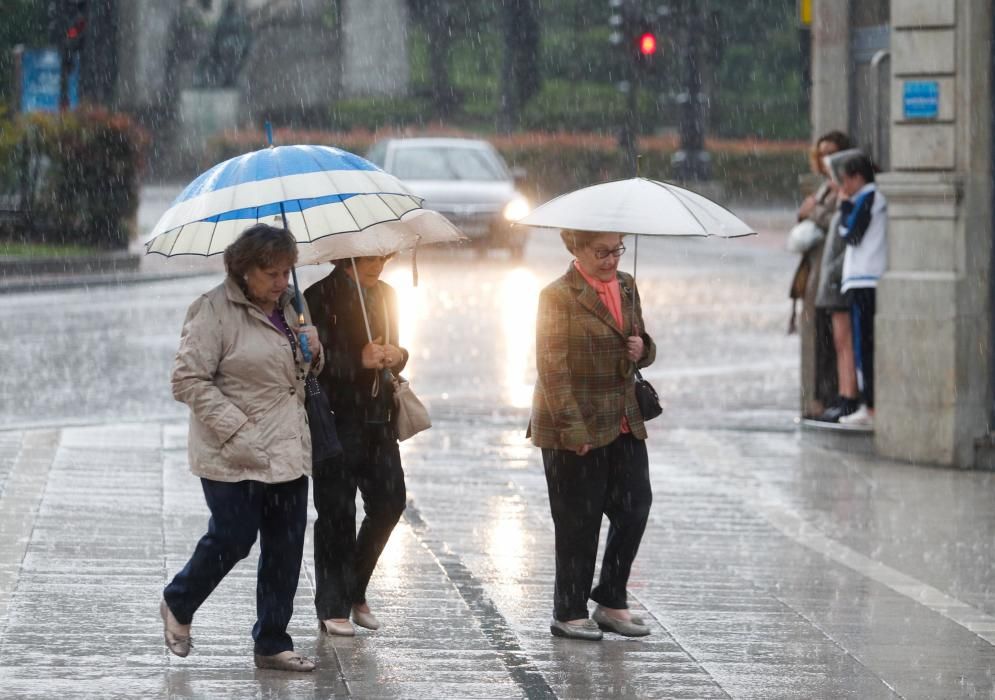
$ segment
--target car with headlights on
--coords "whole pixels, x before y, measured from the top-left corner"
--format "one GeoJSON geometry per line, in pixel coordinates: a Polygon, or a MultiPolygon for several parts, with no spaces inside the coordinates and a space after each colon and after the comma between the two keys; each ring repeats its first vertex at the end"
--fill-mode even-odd
{"type": "Polygon", "coordinates": [[[512,223],[530,213],[530,203],[516,188],[516,178],[521,179],[523,173],[510,170],[496,149],[488,141],[463,138],[417,138],[387,138],[374,144],[366,155],[367,159],[402,180],[414,194],[423,198],[425,208],[440,212],[452,221],[483,253],[490,248],[506,248],[514,260],[522,257],[528,233],[528,227],[512,227],[512,223]]]}

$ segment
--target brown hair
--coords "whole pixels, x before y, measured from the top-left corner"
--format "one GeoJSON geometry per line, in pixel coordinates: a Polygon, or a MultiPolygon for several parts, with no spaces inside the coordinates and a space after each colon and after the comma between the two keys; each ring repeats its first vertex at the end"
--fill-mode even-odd
{"type": "Polygon", "coordinates": [[[826,133],[817,138],[810,150],[809,154],[810,166],[815,173],[821,173],[820,158],[818,151],[818,146],[823,142],[827,141],[834,144],[839,151],[850,149],[852,146],[849,137],[841,131],[837,130],[833,130],[826,133]]]}
{"type": "Polygon", "coordinates": [[[578,251],[589,246],[592,240],[599,236],[607,234],[624,236],[626,234],[616,234],[612,232],[600,232],[582,231],[571,229],[562,229],[560,233],[560,237],[568,251],[575,256],[578,251]]]}
{"type": "Polygon", "coordinates": [[[292,265],[296,264],[298,257],[297,245],[293,236],[288,230],[260,223],[248,228],[232,243],[224,250],[224,263],[228,275],[241,285],[245,274],[253,267],[265,268],[274,266],[283,262],[288,262],[292,265]]]}

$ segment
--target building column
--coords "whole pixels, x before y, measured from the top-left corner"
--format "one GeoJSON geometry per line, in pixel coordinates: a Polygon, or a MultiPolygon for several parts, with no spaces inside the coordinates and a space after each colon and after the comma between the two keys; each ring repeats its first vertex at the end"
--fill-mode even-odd
{"type": "Polygon", "coordinates": [[[812,65],[811,114],[812,132],[817,136],[832,130],[847,131],[848,117],[850,110],[850,75],[852,62],[850,52],[850,2],[843,0],[813,0],[812,43],[812,65]]]}
{"type": "Polygon", "coordinates": [[[962,467],[974,467],[976,443],[990,433],[991,370],[989,281],[992,239],[991,125],[992,117],[990,78],[992,12],[991,1],[961,0],[892,0],[892,48],[891,171],[878,179],[889,204],[888,270],[878,285],[875,364],[876,388],[875,448],[882,455],[911,461],[962,467]]]}
{"type": "Polygon", "coordinates": [[[342,84],[345,97],[401,96],[408,94],[410,86],[410,65],[408,53],[408,31],[409,17],[405,0],[378,0],[374,2],[352,0],[343,4],[342,24],[343,48],[342,84]]]}

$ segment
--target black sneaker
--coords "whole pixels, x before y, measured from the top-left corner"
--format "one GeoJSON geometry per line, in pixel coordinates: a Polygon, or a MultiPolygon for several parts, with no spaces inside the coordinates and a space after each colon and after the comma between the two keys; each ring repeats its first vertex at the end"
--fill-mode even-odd
{"type": "Polygon", "coordinates": [[[858,399],[852,399],[843,397],[839,397],[836,403],[815,419],[823,422],[838,423],[841,417],[855,413],[859,409],[860,404],[858,399]]]}

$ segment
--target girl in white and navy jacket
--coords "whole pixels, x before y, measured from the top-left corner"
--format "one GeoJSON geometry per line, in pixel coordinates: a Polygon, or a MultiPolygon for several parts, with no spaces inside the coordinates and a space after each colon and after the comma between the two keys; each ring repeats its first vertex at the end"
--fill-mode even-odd
{"type": "Polygon", "coordinates": [[[854,413],[839,419],[841,423],[857,425],[871,425],[873,421],[874,397],[874,319],[876,304],[876,285],[887,266],[887,202],[876,186],[873,164],[869,157],[861,153],[849,158],[840,165],[840,191],[842,195],[839,235],[847,245],[844,259],[841,291],[845,294],[850,306],[857,371],[863,405],[854,413]]]}

